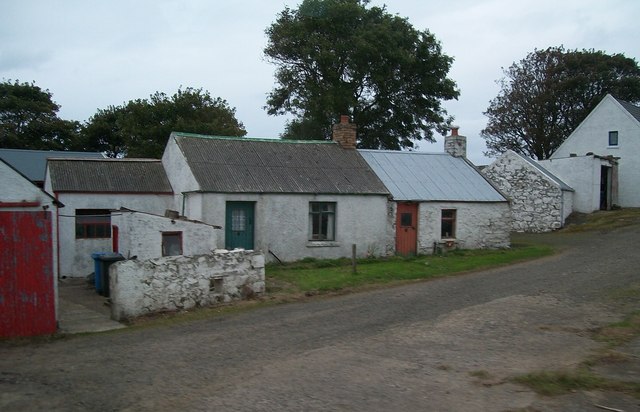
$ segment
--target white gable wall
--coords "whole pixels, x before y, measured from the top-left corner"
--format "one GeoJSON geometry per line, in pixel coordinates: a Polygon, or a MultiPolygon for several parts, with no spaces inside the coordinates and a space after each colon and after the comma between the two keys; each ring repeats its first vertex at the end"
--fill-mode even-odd
{"type": "MultiPolygon", "coordinates": [[[[394,250],[394,236],[392,228],[393,214],[388,211],[387,197],[380,195],[323,195],[301,194],[233,194],[193,193],[188,196],[186,210],[192,210],[191,203],[202,206],[202,214],[187,217],[225,227],[226,201],[240,201],[255,202],[254,249],[263,251],[268,260],[274,260],[270,250],[280,259],[284,261],[298,260],[307,257],[332,259],[351,256],[352,244],[356,244],[358,257],[373,255],[378,256],[392,254],[394,250]],[[309,202],[336,202],[335,241],[309,241],[309,202]]],[[[217,248],[225,248],[224,228],[217,239],[217,248]]]]}
{"type": "MultiPolygon", "coordinates": [[[[623,207],[640,207],[640,156],[640,123],[612,97],[608,95],[601,102],[551,156],[552,160],[567,158],[573,153],[579,156],[583,156],[590,152],[602,156],[612,155],[619,158],[618,193],[618,204],[623,207]],[[619,146],[615,147],[608,146],[608,131],[618,131],[619,146]]],[[[573,185],[568,178],[566,183],[573,185]]],[[[594,208],[590,211],[598,209],[594,208]]]]}
{"type": "Polygon", "coordinates": [[[187,211],[182,212],[183,203],[186,204],[183,200],[183,192],[190,192],[198,190],[199,186],[181,150],[177,144],[172,133],[169,139],[162,157],[162,163],[170,183],[174,191],[175,196],[173,210],[176,210],[185,215],[190,215],[187,211]]]}

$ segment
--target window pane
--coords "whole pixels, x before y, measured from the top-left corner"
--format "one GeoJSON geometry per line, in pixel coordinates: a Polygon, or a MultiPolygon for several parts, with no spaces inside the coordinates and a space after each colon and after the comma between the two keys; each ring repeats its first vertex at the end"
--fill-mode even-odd
{"type": "Polygon", "coordinates": [[[182,255],[182,233],[162,233],[162,250],[163,256],[173,256],[182,255]]]}
{"type": "Polygon", "coordinates": [[[400,223],[401,227],[407,227],[412,226],[412,213],[402,213],[400,217],[400,223]]]}
{"type": "Polygon", "coordinates": [[[246,215],[244,210],[240,209],[236,209],[232,210],[232,231],[245,231],[246,225],[246,215]]]}
{"type": "Polygon", "coordinates": [[[76,238],[111,238],[111,226],[110,211],[102,209],[76,209],[76,238]]]}
{"type": "Polygon", "coordinates": [[[440,212],[442,213],[441,222],[441,238],[455,238],[456,216],[456,209],[444,209],[440,212]]]}
{"type": "Polygon", "coordinates": [[[310,240],[335,240],[335,203],[331,202],[310,202],[310,240]]]}
{"type": "Polygon", "coordinates": [[[616,131],[610,131],[609,134],[609,146],[617,146],[618,144],[618,132],[616,131]]]}

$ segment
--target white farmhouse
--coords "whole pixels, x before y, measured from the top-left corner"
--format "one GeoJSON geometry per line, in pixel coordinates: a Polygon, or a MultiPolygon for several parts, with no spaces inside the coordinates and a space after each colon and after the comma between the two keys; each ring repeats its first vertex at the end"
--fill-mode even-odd
{"type": "MultiPolygon", "coordinates": [[[[551,156],[549,162],[543,162],[544,166],[555,172],[556,168],[560,169],[563,160],[572,157],[597,155],[601,158],[612,157],[618,159],[618,170],[617,203],[615,203],[616,190],[615,185],[615,171],[607,165],[603,165],[602,174],[598,170],[599,178],[592,178],[594,185],[603,185],[603,202],[606,209],[606,198],[613,199],[611,202],[623,207],[640,207],[640,139],[640,108],[627,102],[618,99],[608,94],[602,100],[551,156]],[[607,186],[611,187],[609,194],[605,193],[607,186]]],[[[564,180],[578,191],[572,180],[579,180],[585,171],[576,167],[565,167],[562,171],[562,176],[564,180]]]]}

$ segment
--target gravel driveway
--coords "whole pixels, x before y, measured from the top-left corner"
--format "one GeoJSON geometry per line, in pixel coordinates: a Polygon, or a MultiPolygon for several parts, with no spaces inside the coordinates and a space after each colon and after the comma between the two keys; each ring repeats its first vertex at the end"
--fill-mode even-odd
{"type": "Polygon", "coordinates": [[[621,289],[640,287],[639,225],[610,232],[579,234],[558,233],[541,237],[567,247],[563,253],[534,262],[493,270],[338,297],[314,298],[304,302],[269,307],[174,326],[126,330],[25,345],[0,344],[0,410],[119,411],[174,410],[265,411],[335,410],[340,411],[591,411],[599,411],[595,403],[630,410],[640,410],[638,400],[619,394],[578,392],[555,398],[540,397],[525,387],[507,382],[508,377],[533,371],[574,366],[602,346],[590,338],[592,329],[618,320],[627,312],[640,309],[637,299],[619,299],[621,289]]]}

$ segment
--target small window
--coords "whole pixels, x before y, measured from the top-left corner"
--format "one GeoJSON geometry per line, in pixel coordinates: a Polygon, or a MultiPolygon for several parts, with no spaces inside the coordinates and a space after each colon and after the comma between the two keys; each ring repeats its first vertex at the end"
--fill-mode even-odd
{"type": "Polygon", "coordinates": [[[102,209],[76,209],[75,227],[76,239],[111,238],[111,226],[110,211],[102,209]]]}
{"type": "Polygon", "coordinates": [[[327,240],[331,241],[335,240],[335,208],[336,204],[333,202],[310,202],[309,224],[310,228],[310,240],[327,240]]]}
{"type": "Polygon", "coordinates": [[[411,227],[413,222],[413,214],[411,213],[401,213],[400,218],[400,223],[401,227],[411,227]]]}
{"type": "Polygon", "coordinates": [[[610,146],[618,146],[618,131],[609,131],[608,144],[610,146]]]}
{"type": "Polygon", "coordinates": [[[162,256],[177,256],[183,254],[182,247],[182,232],[162,232],[162,256]]]}
{"type": "Polygon", "coordinates": [[[441,239],[448,239],[455,238],[456,220],[456,209],[443,209],[441,217],[441,239]]]}

